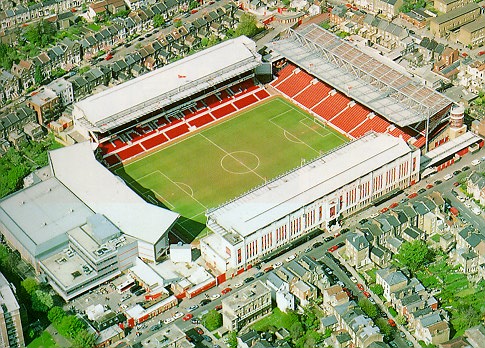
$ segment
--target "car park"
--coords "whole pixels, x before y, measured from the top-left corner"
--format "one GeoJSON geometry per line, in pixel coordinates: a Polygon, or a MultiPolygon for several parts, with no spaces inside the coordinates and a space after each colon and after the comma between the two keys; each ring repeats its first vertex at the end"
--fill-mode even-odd
{"type": "Polygon", "coordinates": [[[233,290],[229,287],[225,288],[221,291],[222,296],[223,295],[224,295],[230,292],[231,291],[233,290]]]}
{"type": "Polygon", "coordinates": [[[244,279],[244,283],[248,283],[254,280],[254,277],[248,277],[244,279]]]}
{"type": "Polygon", "coordinates": [[[215,294],[214,294],[210,296],[211,300],[214,300],[220,298],[221,295],[217,293],[215,294]]]}
{"type": "Polygon", "coordinates": [[[188,321],[192,319],[193,317],[194,316],[190,313],[186,314],[185,317],[184,315],[182,319],[184,320],[182,321],[188,321]]]}

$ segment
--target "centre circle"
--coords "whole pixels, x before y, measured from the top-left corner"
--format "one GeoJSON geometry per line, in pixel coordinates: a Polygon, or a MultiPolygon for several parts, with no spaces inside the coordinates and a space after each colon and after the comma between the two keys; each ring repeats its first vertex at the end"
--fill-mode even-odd
{"type": "Polygon", "coordinates": [[[230,173],[235,174],[245,174],[250,173],[256,170],[259,166],[260,162],[259,157],[255,154],[251,152],[245,151],[234,151],[223,156],[221,160],[221,165],[224,170],[230,173]]]}

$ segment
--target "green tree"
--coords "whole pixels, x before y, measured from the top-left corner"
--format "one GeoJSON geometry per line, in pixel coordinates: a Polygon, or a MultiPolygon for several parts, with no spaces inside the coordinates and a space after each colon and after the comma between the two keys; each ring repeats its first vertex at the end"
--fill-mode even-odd
{"type": "Polygon", "coordinates": [[[61,321],[58,325],[58,329],[60,334],[67,337],[74,338],[78,333],[80,331],[84,329],[84,324],[79,318],[74,315],[66,315],[61,321]]]}
{"type": "Polygon", "coordinates": [[[3,43],[0,43],[0,66],[7,70],[10,70],[14,62],[18,62],[20,59],[20,53],[18,50],[11,46],[7,45],[3,43]]]}
{"type": "Polygon", "coordinates": [[[58,306],[55,306],[51,308],[48,313],[48,318],[51,323],[58,324],[61,322],[66,315],[66,313],[62,308],[58,306]]]}
{"type": "Polygon", "coordinates": [[[425,242],[420,240],[416,240],[412,242],[407,242],[402,245],[400,249],[398,254],[395,255],[395,258],[401,263],[407,267],[413,272],[414,272],[420,268],[424,265],[432,261],[434,257],[433,251],[429,249],[425,242]]]}
{"type": "Polygon", "coordinates": [[[389,337],[392,335],[393,329],[385,318],[379,318],[375,320],[376,327],[377,326],[380,330],[381,332],[384,336],[389,337]]]}
{"type": "Polygon", "coordinates": [[[378,314],[378,312],[377,307],[373,304],[367,299],[363,299],[359,300],[358,304],[361,308],[365,314],[371,318],[376,318],[378,314]]]}
{"type": "Polygon", "coordinates": [[[28,277],[21,282],[22,287],[25,289],[28,294],[32,296],[33,292],[37,290],[39,285],[36,279],[31,277],[28,277]]]}
{"type": "Polygon", "coordinates": [[[76,348],[92,348],[95,346],[96,340],[96,336],[93,334],[84,329],[83,329],[79,331],[78,331],[73,340],[73,347],[76,348]]]}
{"type": "Polygon", "coordinates": [[[177,28],[181,27],[183,23],[182,22],[180,19],[178,20],[174,20],[173,24],[175,28],[177,28]]]}
{"type": "Polygon", "coordinates": [[[40,66],[36,66],[34,74],[34,78],[35,82],[37,85],[41,85],[44,79],[41,67],[40,66]]]}
{"type": "Polygon", "coordinates": [[[401,315],[397,315],[395,319],[396,323],[397,323],[401,325],[405,325],[407,322],[407,321],[406,317],[400,314],[401,315]]]}
{"type": "Polygon", "coordinates": [[[302,322],[306,331],[316,329],[319,325],[319,321],[312,308],[308,308],[304,308],[304,312],[302,318],[302,322]]]}
{"type": "Polygon", "coordinates": [[[202,317],[202,323],[208,330],[212,331],[217,329],[222,326],[223,321],[222,316],[223,315],[214,309],[212,309],[202,317]]]}
{"type": "Polygon", "coordinates": [[[384,291],[383,286],[379,284],[375,284],[370,287],[370,288],[372,292],[378,296],[379,296],[383,295],[384,291]]]}
{"type": "Polygon", "coordinates": [[[257,21],[255,16],[251,14],[245,13],[241,16],[241,17],[238,25],[235,32],[236,36],[239,36],[244,35],[248,37],[252,37],[257,34],[260,30],[257,25],[257,21]]]}
{"type": "Polygon", "coordinates": [[[189,5],[189,10],[195,9],[195,8],[199,7],[199,2],[197,1],[191,1],[189,5]]]}
{"type": "Polygon", "coordinates": [[[158,14],[155,14],[153,18],[153,27],[156,28],[163,26],[165,23],[165,19],[162,15],[158,14]]]}
{"type": "Polygon", "coordinates": [[[230,331],[227,336],[228,340],[228,346],[231,348],[236,348],[237,346],[237,333],[234,331],[230,331]]]}
{"type": "Polygon", "coordinates": [[[42,290],[36,290],[32,295],[32,307],[35,311],[42,312],[46,312],[51,308],[53,307],[53,299],[51,295],[47,292],[42,290]]]}
{"type": "Polygon", "coordinates": [[[51,23],[43,19],[38,22],[29,25],[25,31],[24,35],[28,42],[36,46],[41,48],[45,47],[49,45],[54,41],[56,33],[56,27],[51,23]]]}
{"type": "Polygon", "coordinates": [[[305,332],[303,325],[299,321],[295,321],[291,326],[289,330],[291,336],[294,341],[297,341],[305,332]]]}
{"type": "Polygon", "coordinates": [[[5,245],[1,244],[0,245],[0,265],[4,268],[7,264],[9,256],[9,251],[7,247],[5,245]]]}
{"type": "Polygon", "coordinates": [[[207,47],[209,42],[209,39],[207,37],[203,37],[201,40],[201,46],[203,47],[207,47]]]}

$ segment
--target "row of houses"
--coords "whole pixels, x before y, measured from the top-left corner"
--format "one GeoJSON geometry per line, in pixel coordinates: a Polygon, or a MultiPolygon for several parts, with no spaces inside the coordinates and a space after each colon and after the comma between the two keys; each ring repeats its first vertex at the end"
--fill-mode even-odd
{"type": "MultiPolygon", "coordinates": [[[[21,60],[18,64],[14,63],[10,71],[4,71],[0,73],[0,78],[2,82],[0,89],[0,104],[4,104],[9,100],[15,99],[36,84],[35,78],[36,70],[40,69],[44,80],[51,80],[53,71],[60,69],[68,71],[80,65],[83,59],[91,59],[101,52],[105,52],[127,41],[131,36],[139,34],[149,29],[152,25],[154,14],[159,12],[146,9],[140,9],[133,12],[126,18],[119,18],[111,25],[78,41],[73,41],[66,37],[61,42],[30,60],[21,60]]],[[[231,3],[209,12],[202,17],[175,29],[167,35],[160,35],[152,42],[139,50],[140,60],[137,53],[133,54],[134,62],[138,63],[143,59],[142,65],[147,61],[146,68],[150,70],[167,62],[176,56],[182,56],[198,46],[203,38],[213,34],[222,38],[227,30],[235,27],[238,22],[240,15],[235,4],[231,3]]],[[[86,88],[84,92],[77,92],[75,96],[84,95],[91,92],[92,88],[86,88]]],[[[129,58],[125,69],[132,69],[129,58]]],[[[134,72],[134,76],[142,72],[134,72]]],[[[158,4],[152,8],[159,8],[158,4]]]]}
{"type": "Polygon", "coordinates": [[[441,230],[443,217],[444,201],[439,192],[434,192],[427,197],[423,197],[411,203],[404,204],[380,215],[357,227],[354,232],[349,234],[346,240],[346,246],[345,251],[348,262],[351,266],[358,269],[373,263],[380,267],[388,267],[392,254],[397,253],[402,244],[406,242],[411,242],[415,240],[425,240],[430,236],[441,230]]]}
{"type": "Polygon", "coordinates": [[[376,271],[376,283],[382,286],[384,290],[383,294],[388,304],[394,308],[398,314],[406,318],[409,330],[414,330],[414,335],[418,340],[422,340],[427,344],[439,344],[448,341],[450,337],[449,319],[447,313],[439,308],[437,299],[429,293],[423,285],[415,277],[410,279],[402,272],[393,268],[386,268],[376,271]]]}

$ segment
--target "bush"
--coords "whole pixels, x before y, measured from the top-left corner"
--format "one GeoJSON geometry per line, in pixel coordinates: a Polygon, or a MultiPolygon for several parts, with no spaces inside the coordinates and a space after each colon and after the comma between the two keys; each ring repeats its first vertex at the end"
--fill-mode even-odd
{"type": "Polygon", "coordinates": [[[213,309],[206,314],[202,317],[202,323],[209,331],[213,331],[217,329],[222,326],[223,321],[222,316],[222,314],[217,311],[213,309]]]}

